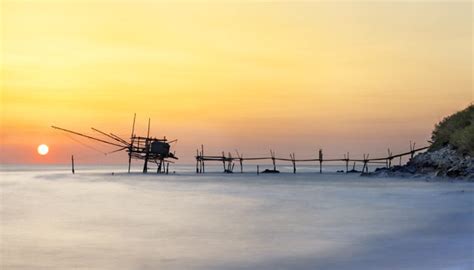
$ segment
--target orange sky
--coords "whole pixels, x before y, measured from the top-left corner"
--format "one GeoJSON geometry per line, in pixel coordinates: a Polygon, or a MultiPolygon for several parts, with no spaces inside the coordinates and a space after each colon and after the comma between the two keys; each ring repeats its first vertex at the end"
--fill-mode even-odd
{"type": "MultiPolygon", "coordinates": [[[[175,149],[184,162],[190,162],[197,146],[204,142],[208,152],[232,151],[236,148],[248,155],[266,154],[271,147],[283,157],[294,151],[298,157],[310,157],[321,146],[329,156],[340,156],[348,150],[357,156],[369,151],[372,155],[385,154],[388,146],[395,152],[408,149],[408,140],[416,140],[420,146],[428,139],[433,125],[443,117],[468,105],[473,99],[472,2],[342,2],[262,3],[245,2],[167,3],[147,1],[2,1],[1,16],[1,163],[67,163],[73,152],[82,163],[126,163],[126,154],[105,156],[50,128],[52,124],[88,133],[92,126],[127,137],[130,131],[133,113],[137,113],[138,130],[144,134],[148,117],[152,117],[152,135],[180,139],[175,149]],[[50,154],[41,158],[35,149],[41,142],[50,145],[50,154]]],[[[104,152],[114,149],[93,144],[104,152]]]]}

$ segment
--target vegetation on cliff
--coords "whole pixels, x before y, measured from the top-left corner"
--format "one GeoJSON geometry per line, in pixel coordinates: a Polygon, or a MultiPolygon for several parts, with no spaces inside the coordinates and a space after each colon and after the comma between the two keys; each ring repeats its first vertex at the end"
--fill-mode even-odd
{"type": "Polygon", "coordinates": [[[420,153],[408,161],[406,165],[387,168],[380,168],[370,175],[403,177],[406,176],[427,176],[444,177],[474,180],[474,106],[471,104],[465,109],[445,118],[436,125],[432,133],[432,144],[427,152],[420,153]]]}
{"type": "Polygon", "coordinates": [[[436,125],[432,133],[432,144],[429,150],[431,151],[435,151],[447,146],[452,146],[458,153],[474,157],[474,105],[472,104],[465,109],[447,117],[446,117],[436,125]]]}

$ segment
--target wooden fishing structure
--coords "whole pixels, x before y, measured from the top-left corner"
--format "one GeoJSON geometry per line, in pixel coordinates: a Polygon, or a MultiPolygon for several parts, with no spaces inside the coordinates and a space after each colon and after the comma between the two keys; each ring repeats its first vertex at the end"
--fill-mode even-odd
{"type": "MultiPolygon", "coordinates": [[[[265,170],[262,173],[278,173],[276,161],[291,162],[293,169],[293,173],[296,173],[297,169],[296,163],[314,163],[319,164],[319,172],[323,173],[323,162],[342,162],[345,166],[345,173],[356,172],[368,173],[369,169],[369,164],[383,164],[389,168],[392,166],[392,160],[399,157],[399,165],[401,165],[403,155],[412,158],[418,152],[423,151],[429,148],[428,146],[416,148],[414,143],[410,142],[410,151],[409,151],[394,155],[392,151],[389,148],[387,157],[374,158],[370,158],[369,154],[363,154],[363,158],[350,158],[349,151],[341,158],[326,159],[323,154],[323,150],[319,149],[316,158],[302,159],[296,159],[295,153],[290,153],[290,158],[277,157],[274,150],[270,150],[270,156],[252,157],[245,157],[236,150],[235,151],[237,155],[235,158],[229,151],[227,157],[223,151],[221,155],[204,155],[204,146],[201,144],[201,148],[196,150],[196,173],[205,173],[205,162],[223,162],[224,173],[233,173],[235,163],[238,162],[240,166],[240,172],[244,173],[243,165],[244,161],[263,161],[268,160],[272,162],[273,168],[265,170]],[[356,163],[362,163],[362,171],[356,171],[355,168],[356,163]],[[349,170],[349,163],[353,162],[352,170],[349,170]]],[[[257,174],[261,173],[258,165],[257,166],[257,174]]]]}
{"type": "MultiPolygon", "coordinates": [[[[106,154],[124,151],[128,152],[128,173],[130,173],[131,167],[132,159],[144,160],[143,169],[143,173],[147,173],[149,163],[155,163],[157,166],[157,173],[164,173],[168,174],[169,170],[169,164],[175,162],[172,160],[177,160],[175,153],[170,151],[171,144],[177,142],[177,140],[173,140],[169,141],[166,137],[160,138],[150,137],[150,118],[148,121],[147,137],[141,136],[137,136],[135,133],[135,127],[136,113],[133,119],[130,142],[112,133],[107,133],[92,127],[91,129],[103,136],[103,138],[99,138],[56,126],[50,126],[53,128],[58,130],[105,144],[117,147],[119,148],[106,154]]],[[[74,174],[74,159],[72,156],[72,171],[74,174]]]]}

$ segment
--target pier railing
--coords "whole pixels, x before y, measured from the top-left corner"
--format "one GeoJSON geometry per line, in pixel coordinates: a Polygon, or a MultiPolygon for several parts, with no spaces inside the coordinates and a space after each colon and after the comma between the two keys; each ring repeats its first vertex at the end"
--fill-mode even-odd
{"type": "MultiPolygon", "coordinates": [[[[277,157],[274,151],[270,149],[270,156],[245,157],[236,150],[234,157],[229,151],[227,155],[223,151],[221,155],[204,155],[204,147],[202,144],[200,149],[196,149],[196,173],[205,173],[205,162],[221,162],[223,166],[223,171],[227,173],[232,173],[237,162],[240,166],[240,172],[244,173],[244,161],[271,161],[274,169],[269,171],[274,172],[278,172],[276,162],[277,161],[291,162],[293,169],[293,173],[296,173],[296,164],[301,163],[314,162],[319,163],[319,172],[322,173],[324,162],[342,162],[346,168],[345,172],[355,172],[355,163],[362,163],[363,165],[361,172],[368,172],[368,164],[385,164],[389,169],[392,165],[392,161],[397,158],[399,159],[399,165],[401,165],[402,156],[408,156],[412,159],[416,152],[424,151],[430,147],[428,146],[417,148],[415,147],[415,143],[410,142],[410,151],[405,152],[394,155],[389,148],[385,157],[370,158],[369,154],[363,154],[363,158],[350,158],[349,152],[345,153],[343,158],[324,158],[322,149],[319,149],[317,156],[318,157],[306,159],[296,159],[295,153],[290,153],[289,158],[277,157]],[[349,163],[353,163],[352,171],[349,171],[349,163]]],[[[257,167],[257,173],[259,172],[258,165],[257,167]]]]}

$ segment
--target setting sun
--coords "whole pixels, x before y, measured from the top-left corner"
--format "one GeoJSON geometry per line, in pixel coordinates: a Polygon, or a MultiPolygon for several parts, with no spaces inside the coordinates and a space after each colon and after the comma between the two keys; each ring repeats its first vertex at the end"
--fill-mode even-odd
{"type": "Polygon", "coordinates": [[[46,155],[49,151],[49,147],[47,145],[43,144],[42,144],[38,146],[37,150],[38,154],[42,155],[46,155]]]}

